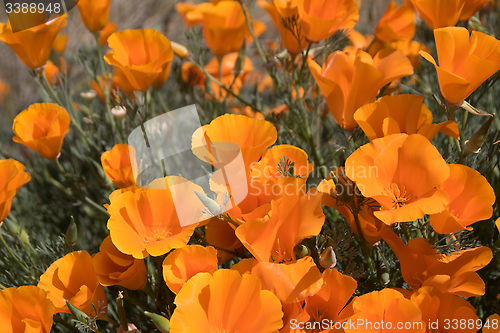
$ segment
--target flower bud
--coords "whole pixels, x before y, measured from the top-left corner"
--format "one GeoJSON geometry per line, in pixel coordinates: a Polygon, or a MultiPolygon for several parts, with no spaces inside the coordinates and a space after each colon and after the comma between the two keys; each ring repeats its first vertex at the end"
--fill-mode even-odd
{"type": "Polygon", "coordinates": [[[189,50],[184,46],[178,43],[171,41],[171,46],[174,53],[182,59],[186,58],[189,54],[189,50]]]}
{"type": "Polygon", "coordinates": [[[122,106],[117,106],[111,109],[111,111],[112,115],[116,118],[121,121],[126,115],[127,113],[126,108],[122,106]]]}
{"type": "Polygon", "coordinates": [[[384,265],[379,265],[379,267],[377,269],[377,276],[379,280],[383,285],[387,285],[390,281],[390,275],[388,271],[384,265]]]}
{"type": "Polygon", "coordinates": [[[487,121],[472,135],[470,139],[465,142],[465,156],[470,155],[468,154],[478,153],[480,150],[487,136],[492,123],[494,117],[489,117],[487,121]]]}
{"type": "Polygon", "coordinates": [[[328,269],[333,268],[336,266],[337,262],[336,256],[334,251],[332,247],[330,246],[324,250],[320,257],[320,263],[323,268],[328,269]]]}
{"type": "Polygon", "coordinates": [[[66,303],[69,310],[74,317],[74,318],[80,322],[87,322],[89,318],[89,316],[83,311],[79,309],[73,305],[67,300],[66,299],[66,303]]]}
{"type": "Polygon", "coordinates": [[[160,315],[152,313],[145,311],[144,313],[151,318],[153,322],[159,331],[163,333],[169,333],[170,329],[170,323],[168,319],[160,315]]]}
{"type": "Polygon", "coordinates": [[[294,251],[296,255],[297,255],[301,258],[305,257],[310,255],[311,253],[310,249],[306,246],[302,244],[298,243],[294,248],[294,251]]]}
{"type": "Polygon", "coordinates": [[[96,97],[97,95],[96,91],[91,89],[92,90],[90,90],[86,92],[81,92],[80,95],[83,98],[88,101],[90,101],[96,97]]]}
{"type": "Polygon", "coordinates": [[[65,242],[68,247],[71,247],[76,244],[76,243],[78,239],[78,230],[76,225],[74,221],[74,217],[72,215],[70,219],[70,224],[67,229],[65,236],[65,242]]]}

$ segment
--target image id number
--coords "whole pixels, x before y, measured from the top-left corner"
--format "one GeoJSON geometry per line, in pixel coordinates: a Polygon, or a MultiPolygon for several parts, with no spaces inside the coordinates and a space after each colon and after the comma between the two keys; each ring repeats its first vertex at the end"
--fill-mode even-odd
{"type": "Polygon", "coordinates": [[[6,3],[6,10],[7,14],[14,13],[54,13],[58,14],[62,12],[61,4],[59,3],[52,4],[52,3],[45,4],[43,3],[6,3]]]}

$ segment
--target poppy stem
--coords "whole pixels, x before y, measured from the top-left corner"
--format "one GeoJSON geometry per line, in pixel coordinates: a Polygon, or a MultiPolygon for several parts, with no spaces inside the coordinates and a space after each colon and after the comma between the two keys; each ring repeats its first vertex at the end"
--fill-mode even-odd
{"type": "Polygon", "coordinates": [[[371,273],[374,274],[375,270],[371,259],[370,253],[370,249],[368,249],[360,223],[357,212],[353,212],[353,214],[356,226],[361,243],[361,245],[362,251],[366,261],[371,273]]]}
{"type": "Polygon", "coordinates": [[[255,111],[261,112],[261,111],[258,107],[251,103],[247,101],[239,95],[234,93],[234,92],[226,87],[218,80],[206,71],[204,67],[195,62],[191,57],[189,60],[204,74],[207,78],[215,83],[221,88],[244,104],[250,107],[255,111]]]}
{"type": "Polygon", "coordinates": [[[248,28],[256,47],[259,54],[263,63],[267,63],[267,59],[254,32],[254,30],[247,14],[247,11],[244,4],[243,5],[243,1],[240,1],[241,6],[243,11],[248,28]]]}
{"type": "Polygon", "coordinates": [[[25,265],[21,262],[17,256],[7,243],[4,238],[1,229],[0,230],[0,241],[3,245],[8,253],[14,260],[19,267],[27,274],[31,276],[32,274],[25,265]]]}
{"type": "Polygon", "coordinates": [[[105,105],[109,122],[111,125],[111,132],[114,136],[115,130],[115,123],[114,118],[111,112],[110,101],[110,90],[111,82],[108,82],[107,77],[107,73],[105,67],[103,55],[98,33],[95,33],[94,35],[96,42],[98,54],[99,62],[103,80],[103,84],[104,86],[102,90],[104,94],[105,100],[105,105]]]}
{"type": "Polygon", "coordinates": [[[68,184],[85,202],[107,216],[108,216],[108,213],[106,209],[102,206],[98,204],[83,193],[80,187],[75,184],[70,178],[65,171],[61,165],[58,159],[56,159],[55,162],[57,168],[59,172],[60,173],[61,173],[68,184]]]}

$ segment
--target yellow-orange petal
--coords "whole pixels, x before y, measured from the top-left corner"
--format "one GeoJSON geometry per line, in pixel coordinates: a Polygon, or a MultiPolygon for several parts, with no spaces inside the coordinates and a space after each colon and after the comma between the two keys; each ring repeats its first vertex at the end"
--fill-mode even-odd
{"type": "Polygon", "coordinates": [[[20,143],[35,151],[44,157],[51,160],[55,159],[60,152],[65,135],[69,132],[70,116],[68,112],[63,108],[56,104],[50,103],[32,104],[28,109],[27,109],[18,114],[14,120],[13,127],[13,131],[15,135],[13,139],[15,142],[20,143]]]}
{"type": "Polygon", "coordinates": [[[207,333],[216,331],[246,333],[260,332],[267,333],[277,333],[283,324],[282,320],[283,314],[278,298],[270,292],[262,289],[260,281],[254,276],[247,274],[240,275],[236,270],[218,270],[212,275],[208,273],[202,273],[198,274],[188,281],[176,297],[175,302],[177,306],[172,316],[170,324],[171,333],[195,332],[202,333],[207,333]]]}
{"type": "Polygon", "coordinates": [[[217,251],[211,246],[205,247],[198,245],[187,245],[187,246],[177,249],[170,253],[164,260],[162,265],[164,278],[167,285],[175,294],[178,294],[181,289],[188,280],[199,273],[208,273],[212,274],[218,269],[217,258],[217,251]]]}

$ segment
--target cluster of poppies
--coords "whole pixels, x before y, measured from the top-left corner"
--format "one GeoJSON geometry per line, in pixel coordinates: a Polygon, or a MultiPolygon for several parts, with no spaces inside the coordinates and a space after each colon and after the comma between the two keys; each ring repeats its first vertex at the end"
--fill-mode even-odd
{"type": "MultiPolygon", "coordinates": [[[[380,332],[401,329],[410,332],[500,332],[500,317],[497,313],[481,319],[467,298],[485,295],[485,282],[476,272],[491,263],[494,253],[489,246],[460,247],[448,254],[440,252],[428,235],[450,235],[470,230],[475,222],[490,223],[496,198],[494,189],[482,174],[464,163],[464,155],[478,152],[487,134],[481,132],[464,143],[463,130],[455,121],[455,113],[462,107],[475,115],[493,117],[465,101],[480,85],[500,69],[500,41],[484,33],[454,26],[489,5],[487,0],[408,0],[399,7],[391,1],[371,36],[366,37],[354,30],[362,0],[259,0],[258,5],[268,12],[280,35],[281,45],[271,45],[272,57],[262,50],[258,38],[267,27],[253,18],[243,1],[182,2],[175,6],[187,27],[200,26],[207,45],[214,57],[206,65],[198,63],[186,48],[153,29],[118,30],[118,25],[108,21],[110,0],[80,0],[77,6],[85,27],[96,35],[102,72],[89,83],[94,90],[82,98],[98,98],[109,112],[107,121],[121,125],[126,116],[134,118],[121,104],[122,98],[139,106],[151,90],[159,90],[168,80],[177,55],[181,60],[179,80],[203,92],[202,97],[227,107],[227,111],[192,133],[191,150],[196,157],[218,169],[209,181],[211,194],[192,181],[176,175],[166,175],[144,186],[137,177],[142,161],[137,158],[135,148],[121,141],[102,153],[100,166],[115,188],[106,204],[108,237],[103,240],[98,252],[74,251],[54,261],[40,277],[37,286],[20,286],[0,290],[0,327],[7,332],[50,332],[55,313],[70,313],[83,322],[82,317],[118,323],[108,317],[105,287],[114,286],[144,292],[158,305],[149,285],[151,272],[144,260],[156,256],[163,284],[175,295],[168,307],[150,315],[160,332],[380,332]],[[297,103],[308,109],[303,97],[308,94],[321,101],[320,121],[330,116],[344,134],[360,128],[368,143],[355,148],[342,166],[331,169],[316,187],[310,185],[319,160],[309,163],[308,146],[300,147],[283,143],[279,121],[297,103]],[[379,288],[360,295],[357,280],[339,269],[333,246],[312,246],[306,241],[325,233],[325,205],[338,211],[352,229],[368,269],[374,272],[370,257],[384,241],[399,261],[405,288],[388,288],[382,277],[379,288]],[[421,65],[420,56],[435,66],[446,120],[437,124],[422,95],[399,94],[399,83],[421,65]],[[290,58],[294,67],[293,102],[267,110],[253,108],[242,93],[245,85],[254,84],[257,94],[274,87],[274,70],[288,70],[281,60],[290,58]],[[243,162],[240,172],[247,195],[236,203],[220,166],[233,152],[229,147],[235,147],[243,162]],[[426,46],[413,40],[417,18],[433,29],[439,66],[426,46]],[[449,164],[432,142],[437,135],[457,144],[458,164],[449,164]],[[349,32],[351,45],[322,57],[316,57],[340,29],[349,32]],[[250,57],[246,56],[246,44],[254,42],[271,75],[256,73],[250,57]],[[309,71],[312,90],[301,87],[303,71],[309,71]],[[402,238],[398,229],[419,224],[419,229],[402,238]],[[181,211],[195,222],[186,224],[181,220],[181,211]],[[103,46],[110,48],[104,56],[100,51],[103,46]]],[[[59,85],[69,69],[62,56],[58,66],[48,60],[53,48],[59,56],[64,52],[68,35],[57,36],[66,24],[66,15],[51,19],[44,15],[12,16],[8,25],[0,24],[0,39],[12,48],[21,61],[36,72],[48,90],[59,85]]],[[[34,104],[18,114],[13,121],[13,141],[58,164],[67,134],[75,127],[84,138],[78,113],[54,102],[34,104]]],[[[24,165],[13,159],[0,160],[0,224],[8,218],[16,192],[32,178],[24,165]]],[[[136,332],[142,328],[127,322],[121,306],[118,332],[136,332]]],[[[0,104],[7,87],[0,82],[0,104]]]]}

